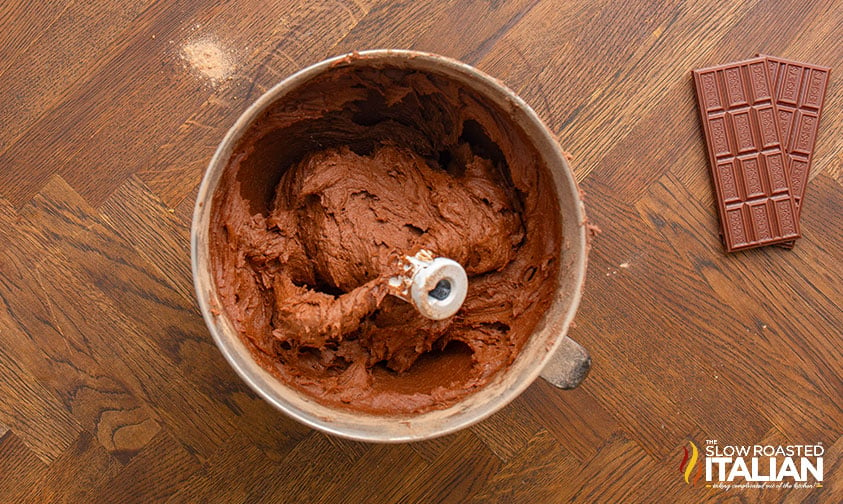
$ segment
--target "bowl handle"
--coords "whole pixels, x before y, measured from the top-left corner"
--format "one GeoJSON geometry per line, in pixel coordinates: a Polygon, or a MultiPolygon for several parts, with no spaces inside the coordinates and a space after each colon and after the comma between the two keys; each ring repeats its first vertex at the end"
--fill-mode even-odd
{"type": "Polygon", "coordinates": [[[588,374],[591,367],[591,359],[587,350],[566,335],[557,350],[543,370],[540,376],[552,385],[562,389],[573,389],[580,385],[588,374]]]}

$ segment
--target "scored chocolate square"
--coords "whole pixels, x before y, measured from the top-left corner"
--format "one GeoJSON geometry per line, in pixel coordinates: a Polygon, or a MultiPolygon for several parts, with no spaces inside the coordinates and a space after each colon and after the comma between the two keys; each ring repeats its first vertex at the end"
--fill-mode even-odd
{"type": "Polygon", "coordinates": [[[800,236],[785,149],[781,141],[768,64],[764,57],[695,70],[693,74],[710,160],[710,170],[714,184],[724,243],[727,252],[790,241],[800,236]]]}
{"type": "Polygon", "coordinates": [[[825,96],[830,76],[830,68],[761,54],[767,60],[769,75],[778,116],[779,129],[783,146],[789,159],[789,172],[791,180],[791,187],[797,207],[797,220],[800,213],[810,171],[814,148],[825,96]]]}

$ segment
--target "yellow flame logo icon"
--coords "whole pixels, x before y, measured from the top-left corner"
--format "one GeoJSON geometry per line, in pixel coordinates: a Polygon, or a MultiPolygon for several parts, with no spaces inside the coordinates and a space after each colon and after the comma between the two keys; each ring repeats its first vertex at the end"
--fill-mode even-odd
{"type": "Polygon", "coordinates": [[[684,473],[684,480],[686,484],[695,485],[699,480],[702,474],[702,464],[698,464],[699,458],[699,451],[697,446],[691,441],[689,441],[690,453],[688,447],[683,447],[684,455],[679,467],[680,473],[684,473]],[[695,468],[697,469],[692,481],[691,476],[695,468]]]}

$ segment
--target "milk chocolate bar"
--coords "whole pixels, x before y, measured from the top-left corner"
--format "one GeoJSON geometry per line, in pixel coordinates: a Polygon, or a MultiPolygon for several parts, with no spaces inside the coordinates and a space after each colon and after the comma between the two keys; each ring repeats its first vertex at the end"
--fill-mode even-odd
{"type": "Polygon", "coordinates": [[[789,172],[791,180],[791,188],[797,208],[797,220],[800,211],[810,171],[812,156],[830,73],[830,68],[764,55],[767,62],[782,142],[789,160],[789,172]]]}
{"type": "Polygon", "coordinates": [[[775,106],[767,59],[759,57],[750,60],[694,70],[693,74],[702,121],[709,153],[711,174],[713,178],[725,249],[729,252],[790,241],[800,236],[795,203],[784,146],[781,141],[777,110],[775,106]]]}

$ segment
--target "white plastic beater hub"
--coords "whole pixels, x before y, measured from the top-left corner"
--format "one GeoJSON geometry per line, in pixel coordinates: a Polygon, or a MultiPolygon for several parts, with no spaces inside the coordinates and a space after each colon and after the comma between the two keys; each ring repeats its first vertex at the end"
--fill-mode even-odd
{"type": "Polygon", "coordinates": [[[435,320],[441,320],[453,316],[461,307],[466,297],[468,284],[468,279],[464,269],[458,262],[442,257],[434,257],[430,251],[422,250],[414,256],[405,256],[405,275],[393,277],[388,281],[393,290],[393,295],[412,303],[421,314],[427,318],[435,320]]]}

